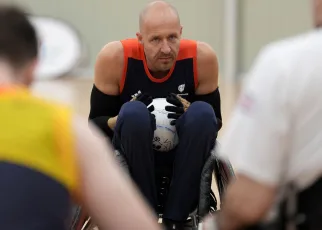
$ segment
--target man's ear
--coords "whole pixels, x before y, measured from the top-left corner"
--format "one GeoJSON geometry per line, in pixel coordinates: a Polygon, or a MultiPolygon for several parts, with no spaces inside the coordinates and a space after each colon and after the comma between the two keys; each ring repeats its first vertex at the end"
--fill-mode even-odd
{"type": "Polygon", "coordinates": [[[142,34],[138,32],[137,31],[136,35],[139,42],[140,43],[142,44],[143,43],[142,38],[142,34]]]}
{"type": "Polygon", "coordinates": [[[21,77],[22,77],[21,82],[24,84],[28,86],[30,86],[34,80],[36,68],[37,68],[39,61],[38,59],[35,59],[32,61],[25,67],[24,72],[21,77]]]}

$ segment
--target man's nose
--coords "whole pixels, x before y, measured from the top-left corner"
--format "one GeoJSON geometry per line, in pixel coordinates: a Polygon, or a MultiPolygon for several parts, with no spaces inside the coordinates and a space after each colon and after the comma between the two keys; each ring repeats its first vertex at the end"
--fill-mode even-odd
{"type": "Polygon", "coordinates": [[[169,54],[171,50],[170,46],[168,45],[167,41],[164,41],[162,44],[161,51],[162,53],[169,54]]]}

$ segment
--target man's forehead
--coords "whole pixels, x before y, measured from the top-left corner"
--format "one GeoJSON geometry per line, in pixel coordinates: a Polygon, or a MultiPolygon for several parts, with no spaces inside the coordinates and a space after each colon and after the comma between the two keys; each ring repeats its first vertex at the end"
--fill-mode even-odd
{"type": "Polygon", "coordinates": [[[148,20],[144,21],[143,25],[142,23],[142,29],[145,30],[143,31],[148,33],[151,32],[155,32],[170,33],[174,33],[180,30],[180,24],[178,20],[174,17],[152,17],[148,20]]]}

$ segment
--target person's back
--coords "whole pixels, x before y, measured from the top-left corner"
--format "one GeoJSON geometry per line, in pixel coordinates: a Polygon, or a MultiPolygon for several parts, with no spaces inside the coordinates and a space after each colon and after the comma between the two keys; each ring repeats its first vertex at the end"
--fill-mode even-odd
{"type": "Polygon", "coordinates": [[[285,105],[285,112],[290,114],[290,120],[285,121],[283,125],[287,125],[289,130],[288,135],[284,140],[286,143],[286,149],[287,155],[292,155],[289,159],[289,165],[286,174],[286,182],[294,180],[297,186],[301,189],[308,186],[322,175],[322,169],[320,166],[322,162],[322,67],[321,63],[322,55],[322,30],[318,29],[303,35],[282,42],[274,48],[276,52],[280,52],[280,64],[285,70],[286,75],[275,81],[280,81],[281,87],[285,87],[285,98],[280,98],[285,105]]]}
{"type": "Polygon", "coordinates": [[[210,217],[204,223],[203,229],[274,229],[322,229],[322,203],[320,198],[322,193],[322,90],[322,0],[312,0],[315,28],[309,32],[267,45],[259,54],[249,72],[238,101],[221,142],[221,147],[216,156],[222,159],[230,159],[236,173],[237,180],[231,181],[227,188],[221,211],[215,219],[210,217]]]}
{"type": "MultiPolygon", "coordinates": [[[[251,70],[248,88],[248,92],[260,92],[261,102],[265,98],[273,103],[278,105],[281,111],[274,111],[275,120],[272,122],[261,123],[263,130],[266,125],[272,126],[276,126],[276,130],[281,130],[273,135],[275,136],[266,138],[279,138],[281,145],[277,146],[267,146],[270,152],[283,145],[283,150],[275,150],[275,152],[281,151],[285,151],[288,159],[282,159],[280,163],[288,162],[283,183],[287,183],[294,180],[299,187],[305,187],[312,182],[322,173],[322,169],[319,162],[322,162],[322,101],[321,97],[322,93],[322,67],[321,63],[322,55],[322,30],[315,30],[310,32],[269,44],[263,49],[258,58],[259,62],[265,59],[266,67],[260,66],[261,69],[267,68],[267,77],[265,78],[256,74],[256,69],[251,70]],[[258,81],[265,81],[265,83],[258,84],[258,81]],[[262,86],[269,90],[261,89],[262,86]],[[270,59],[274,64],[270,65],[270,59]]],[[[262,142],[265,146],[267,139],[261,138],[258,143],[262,142]]],[[[277,162],[264,162],[274,167],[277,162]]],[[[269,106],[264,105],[270,115],[269,106]]],[[[260,144],[253,144],[254,148],[259,145],[261,149],[260,144]]],[[[256,109],[255,105],[252,109],[256,109]]]]}
{"type": "MultiPolygon", "coordinates": [[[[278,153],[282,151],[286,153],[287,159],[272,156],[269,161],[262,161],[260,166],[268,165],[273,168],[285,163],[286,175],[281,183],[293,180],[301,187],[308,185],[322,172],[318,162],[322,162],[322,114],[322,66],[320,60],[322,56],[322,30],[314,30],[314,31],[272,43],[264,47],[258,55],[256,65],[250,72],[243,91],[235,117],[225,136],[232,137],[240,136],[235,147],[223,141],[223,149],[229,148],[230,158],[236,160],[241,151],[237,146],[246,141],[254,154],[263,152],[263,148],[270,152],[278,153]],[[252,133],[243,136],[240,132],[245,132],[240,127],[246,128],[250,123],[243,118],[245,114],[251,116],[259,129],[273,131],[263,133],[254,140],[250,138],[246,139],[248,135],[257,135],[252,133]],[[271,146],[270,142],[271,138],[279,139],[279,145],[271,146]],[[235,126],[242,119],[245,123],[235,126]],[[272,115],[273,121],[267,118],[272,115]]],[[[249,128],[247,132],[253,132],[249,128]]],[[[239,160],[235,163],[239,165],[239,160]]]]}
{"type": "Polygon", "coordinates": [[[6,88],[0,88],[0,124],[1,128],[0,135],[0,183],[2,187],[0,199],[0,229],[48,229],[65,229],[66,224],[65,221],[70,214],[70,202],[72,194],[77,194],[76,190],[78,179],[78,172],[75,165],[76,160],[75,153],[74,141],[72,137],[71,113],[67,108],[51,103],[46,102],[33,96],[24,88],[17,88],[10,87],[6,88]]]}
{"type": "Polygon", "coordinates": [[[318,198],[322,191],[322,101],[321,97],[322,89],[322,68],[321,64],[322,52],[322,29],[316,29],[310,32],[269,44],[262,49],[249,72],[236,107],[223,137],[218,155],[222,159],[230,159],[233,165],[238,179],[228,186],[224,203],[218,222],[223,225],[234,225],[233,229],[265,222],[271,225],[285,224],[284,215],[291,215],[290,222],[303,227],[298,229],[319,229],[311,226],[321,226],[322,206],[318,198]],[[285,208],[285,204],[295,205],[291,214],[285,208]],[[305,221],[296,222],[292,217],[298,218],[297,215],[305,216],[305,221]],[[239,221],[229,223],[221,221],[228,217],[239,221]],[[232,213],[234,209],[239,212],[232,213]]]}

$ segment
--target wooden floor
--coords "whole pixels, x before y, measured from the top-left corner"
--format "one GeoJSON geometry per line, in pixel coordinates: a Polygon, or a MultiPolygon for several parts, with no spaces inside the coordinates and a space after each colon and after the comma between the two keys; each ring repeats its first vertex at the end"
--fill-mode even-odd
{"type": "MultiPolygon", "coordinates": [[[[89,104],[90,94],[92,87],[93,82],[92,79],[84,79],[70,78],[66,78],[49,82],[37,82],[34,86],[34,92],[46,98],[53,99],[65,103],[69,105],[78,113],[86,117],[88,116],[89,110],[89,104]]],[[[222,81],[220,84],[222,115],[224,123],[223,127],[219,134],[219,139],[225,131],[225,125],[229,119],[230,114],[235,104],[237,98],[240,91],[240,84],[226,84],[222,81]]],[[[217,195],[218,195],[215,183],[213,183],[213,189],[217,195]]]]}

